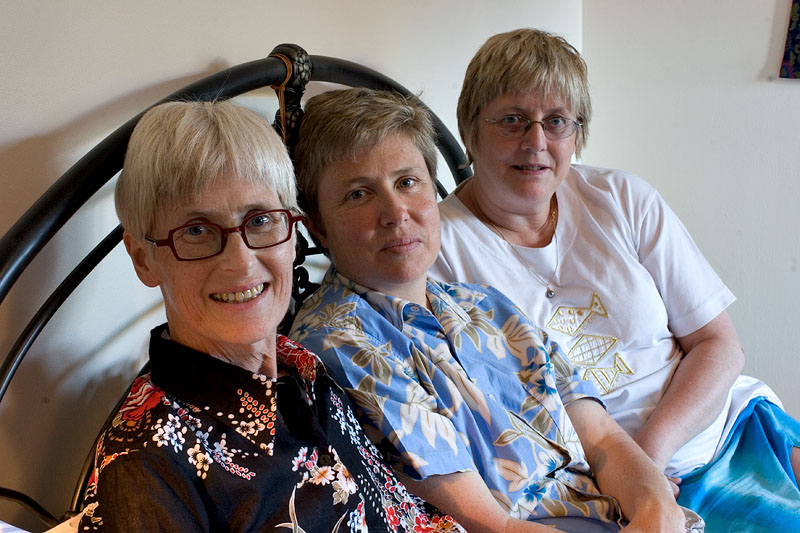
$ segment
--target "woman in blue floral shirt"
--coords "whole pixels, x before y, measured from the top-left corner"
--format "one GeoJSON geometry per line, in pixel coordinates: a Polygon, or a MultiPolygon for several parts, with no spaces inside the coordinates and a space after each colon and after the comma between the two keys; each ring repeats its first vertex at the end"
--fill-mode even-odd
{"type": "Polygon", "coordinates": [[[277,135],[259,115],[229,103],[182,102],[159,105],[144,115],[133,132],[115,193],[117,210],[125,231],[124,242],[141,282],[162,289],[168,323],[151,332],[149,373],[139,377],[97,447],[94,471],[87,491],[80,531],[296,531],[343,532],[400,531],[411,532],[460,531],[461,527],[409,494],[364,435],[343,391],[332,382],[314,354],[275,332],[290,302],[294,249],[293,226],[299,220],[292,165],[277,135]]]}
{"type": "Polygon", "coordinates": [[[478,285],[438,283],[425,276],[439,252],[439,220],[434,189],[436,154],[430,117],[418,103],[391,94],[361,89],[326,92],[307,101],[296,154],[297,172],[312,235],[328,250],[332,265],[319,290],[303,305],[294,322],[292,336],[318,353],[337,382],[345,384],[362,411],[362,423],[373,427],[385,450],[394,455],[402,471],[418,481],[408,485],[472,531],[549,531],[543,523],[574,531],[684,531],[684,518],[662,473],[605,412],[591,383],[582,381],[562,353],[499,292],[478,285]]]}

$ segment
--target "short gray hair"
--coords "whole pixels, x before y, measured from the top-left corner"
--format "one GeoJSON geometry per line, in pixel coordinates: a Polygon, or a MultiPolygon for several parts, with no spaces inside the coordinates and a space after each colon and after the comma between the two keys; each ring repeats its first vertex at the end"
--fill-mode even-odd
{"type": "Polygon", "coordinates": [[[298,211],[293,168],[285,147],[273,128],[255,112],[227,101],[208,102],[170,102],[156,106],[145,113],[136,126],[129,141],[122,171],[115,188],[115,206],[123,228],[134,237],[142,239],[153,230],[161,213],[187,201],[196,201],[219,176],[229,175],[249,185],[266,185],[275,192],[284,208],[298,211]]]}

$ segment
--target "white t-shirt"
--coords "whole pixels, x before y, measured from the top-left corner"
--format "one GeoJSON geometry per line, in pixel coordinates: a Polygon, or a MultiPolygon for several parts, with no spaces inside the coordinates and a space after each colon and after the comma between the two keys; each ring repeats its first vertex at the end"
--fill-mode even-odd
{"type": "MultiPolygon", "coordinates": [[[[544,248],[529,248],[511,245],[474,217],[453,193],[440,203],[442,226],[441,251],[430,275],[448,281],[486,282],[508,295],[532,321],[561,345],[571,361],[582,370],[584,379],[594,380],[612,417],[631,435],[639,429],[660,399],[684,353],[675,338],[691,334],[712,320],[735,299],[702,255],[681,222],[653,187],[634,174],[574,164],[565,180],[556,191],[559,215],[555,238],[544,248]],[[555,290],[555,297],[546,299],[543,279],[555,290]]],[[[666,473],[681,476],[712,460],[737,415],[753,397],[762,395],[781,405],[773,392],[760,381],[743,375],[737,379],[717,420],[674,454],[666,473]]]]}

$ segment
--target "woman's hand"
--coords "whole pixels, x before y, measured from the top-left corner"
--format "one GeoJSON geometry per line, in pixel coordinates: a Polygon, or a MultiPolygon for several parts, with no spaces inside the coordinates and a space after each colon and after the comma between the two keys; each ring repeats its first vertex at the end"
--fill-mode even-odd
{"type": "Polygon", "coordinates": [[[598,486],[602,492],[617,499],[624,515],[631,522],[622,530],[629,533],[638,531],[679,532],[684,531],[685,518],[682,510],[675,501],[674,492],[664,475],[648,457],[605,411],[600,404],[590,399],[581,399],[568,404],[567,410],[585,451],[587,460],[596,478],[598,486]]]}
{"type": "Polygon", "coordinates": [[[680,494],[680,486],[681,479],[674,477],[666,476],[667,480],[675,498],[677,499],[680,494]]]}
{"type": "Polygon", "coordinates": [[[645,506],[626,526],[620,530],[624,533],[650,533],[654,532],[665,533],[685,533],[685,528],[686,518],[681,508],[676,505],[665,507],[664,506],[645,506]]]}

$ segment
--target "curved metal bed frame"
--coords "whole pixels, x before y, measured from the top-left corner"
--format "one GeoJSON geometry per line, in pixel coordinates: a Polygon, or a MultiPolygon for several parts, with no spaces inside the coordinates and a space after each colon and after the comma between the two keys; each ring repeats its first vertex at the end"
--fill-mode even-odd
{"type": "MultiPolygon", "coordinates": [[[[228,99],[256,89],[271,86],[278,95],[280,107],[273,125],[282,134],[291,154],[296,139],[302,114],[301,99],[308,81],[329,82],[349,86],[361,86],[384,90],[392,90],[407,96],[414,97],[405,87],[372,69],[338,58],[308,54],[296,44],[281,44],[268,57],[229,68],[194,82],[153,105],[176,100],[201,100],[228,99]]],[[[23,215],[0,241],[0,306],[21,275],[35,257],[72,216],[105,184],[121,170],[129,137],[145,110],[131,119],[108,136],[63,174],[23,215]]],[[[122,230],[118,225],[65,278],[40,308],[20,335],[0,366],[0,402],[4,396],[19,365],[42,330],[66,299],[121,240],[122,230]]],[[[14,501],[25,507],[50,527],[80,511],[94,455],[93,446],[83,468],[68,511],[58,519],[32,498],[15,490],[0,487],[0,498],[14,501]]],[[[438,117],[432,113],[437,134],[437,145],[457,183],[461,182],[471,174],[460,146],[438,117]]],[[[308,255],[321,252],[301,238],[295,266],[293,296],[296,305],[316,288],[302,264],[308,255]]],[[[437,192],[443,197],[448,193],[437,181],[437,192]]]]}

